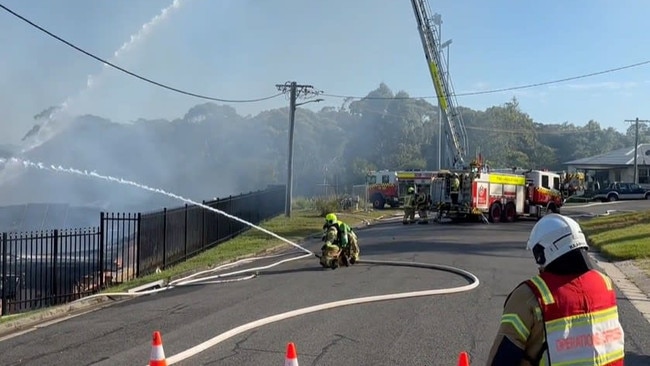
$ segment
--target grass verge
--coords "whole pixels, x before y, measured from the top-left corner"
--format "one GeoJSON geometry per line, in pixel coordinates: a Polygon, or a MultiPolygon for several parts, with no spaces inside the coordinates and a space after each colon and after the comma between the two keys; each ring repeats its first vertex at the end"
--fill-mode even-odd
{"type": "MultiPolygon", "coordinates": [[[[225,242],[198,255],[165,270],[161,272],[141,277],[119,285],[108,288],[103,292],[121,292],[153,281],[174,279],[249,256],[260,254],[289,245],[278,239],[255,229],[251,229],[231,240],[225,242]]],[[[320,231],[323,223],[323,218],[317,210],[306,209],[292,211],[292,215],[289,219],[283,214],[257,225],[291,241],[297,241],[305,238],[320,231]]],[[[393,213],[388,210],[377,211],[336,213],[339,219],[353,226],[361,223],[365,220],[372,220],[384,215],[393,213]]]]}
{"type": "Polygon", "coordinates": [[[639,212],[613,215],[596,218],[581,222],[580,224],[589,241],[590,245],[600,250],[603,255],[612,260],[618,261],[625,260],[632,260],[639,261],[640,266],[650,270],[650,211],[639,212]]]}

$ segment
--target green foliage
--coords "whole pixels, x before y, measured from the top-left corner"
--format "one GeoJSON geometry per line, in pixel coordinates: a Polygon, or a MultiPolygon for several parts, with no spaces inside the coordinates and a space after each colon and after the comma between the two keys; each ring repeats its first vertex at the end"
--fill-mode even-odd
{"type": "Polygon", "coordinates": [[[650,211],[639,212],[615,215],[596,218],[581,222],[581,226],[588,238],[590,245],[600,249],[602,253],[611,259],[616,260],[641,259],[646,259],[650,258],[650,243],[647,239],[650,234],[650,211]]]}
{"type": "MultiPolygon", "coordinates": [[[[206,103],[192,107],[184,117],[170,122],[141,120],[131,124],[121,124],[91,120],[70,129],[44,144],[34,152],[34,159],[61,162],[77,168],[101,171],[134,178],[146,184],[165,187],[176,193],[191,197],[207,197],[220,196],[264,188],[269,184],[285,184],[288,137],[288,107],[264,111],[254,116],[242,116],[229,106],[206,103]],[[119,171],[115,166],[107,156],[119,161],[119,171]],[[81,156],[70,151],[88,151],[81,156]]],[[[439,119],[437,106],[421,99],[403,99],[408,95],[402,91],[395,93],[384,83],[367,95],[386,99],[345,100],[340,107],[326,107],[317,112],[299,107],[296,112],[294,150],[294,195],[309,197],[323,195],[351,193],[351,185],[364,184],[366,171],[380,169],[436,169],[438,160],[438,141],[439,119]]],[[[483,111],[459,107],[468,135],[468,159],[480,153],[494,168],[515,167],[565,170],[564,162],[607,152],[633,144],[633,129],[623,134],[611,128],[603,129],[597,121],[588,121],[583,127],[567,122],[560,124],[544,124],[534,120],[521,109],[517,100],[513,99],[483,111]]],[[[30,192],[45,191],[29,187],[33,179],[17,186],[28,186],[30,192]]]]}
{"type": "Polygon", "coordinates": [[[339,200],[335,198],[323,197],[318,197],[313,200],[314,207],[321,217],[325,217],[329,213],[336,212],[340,210],[339,204],[339,200]]]}
{"type": "Polygon", "coordinates": [[[315,207],[314,200],[309,198],[303,197],[297,197],[292,199],[292,208],[298,210],[315,210],[315,207]]]}

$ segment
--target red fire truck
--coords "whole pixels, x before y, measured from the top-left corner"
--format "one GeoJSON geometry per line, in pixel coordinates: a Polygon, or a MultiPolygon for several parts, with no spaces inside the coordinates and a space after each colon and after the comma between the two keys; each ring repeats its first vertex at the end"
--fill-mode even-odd
{"type": "Polygon", "coordinates": [[[489,170],[489,168],[457,171],[441,171],[433,180],[431,194],[439,219],[446,217],[454,220],[463,218],[468,219],[477,217],[492,222],[512,222],[521,217],[532,217],[539,218],[549,212],[559,212],[563,204],[563,199],[560,190],[560,176],[552,172],[541,170],[514,171],[509,173],[489,170]],[[455,174],[461,183],[457,202],[451,201],[450,183],[455,174]]]}
{"type": "Polygon", "coordinates": [[[383,209],[387,203],[392,208],[398,207],[403,204],[403,199],[408,187],[422,187],[429,192],[433,177],[438,173],[434,171],[410,170],[396,171],[382,170],[380,171],[372,171],[367,174],[368,196],[369,199],[375,209],[383,209]]]}

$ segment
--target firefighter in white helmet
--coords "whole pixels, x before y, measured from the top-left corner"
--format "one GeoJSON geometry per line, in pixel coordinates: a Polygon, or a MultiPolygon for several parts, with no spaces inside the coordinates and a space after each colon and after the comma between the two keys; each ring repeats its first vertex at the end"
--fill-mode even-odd
{"type": "Polygon", "coordinates": [[[527,249],[532,251],[536,263],[540,266],[538,275],[518,285],[506,299],[498,333],[491,349],[487,365],[492,366],[515,365],[586,365],[623,366],[624,352],[624,332],[619,322],[616,295],[611,279],[595,269],[587,254],[588,244],[579,224],[571,218],[557,214],[549,214],[540,219],[533,228],[528,239],[527,249]]]}

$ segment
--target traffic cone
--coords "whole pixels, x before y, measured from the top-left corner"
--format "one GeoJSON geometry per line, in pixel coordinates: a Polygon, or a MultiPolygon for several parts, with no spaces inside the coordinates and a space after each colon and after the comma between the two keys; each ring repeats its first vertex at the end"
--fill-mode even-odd
{"type": "Polygon", "coordinates": [[[299,366],[297,356],[295,345],[293,342],[289,342],[291,343],[288,343],[287,348],[284,366],[299,366]]]}
{"type": "Polygon", "coordinates": [[[167,364],[162,344],[162,340],[161,335],[159,331],[156,331],[153,333],[152,348],[150,356],[149,366],[167,366],[167,364]]]}
{"type": "Polygon", "coordinates": [[[466,351],[465,353],[464,351],[460,353],[457,366],[470,366],[469,360],[469,356],[466,351]]]}

